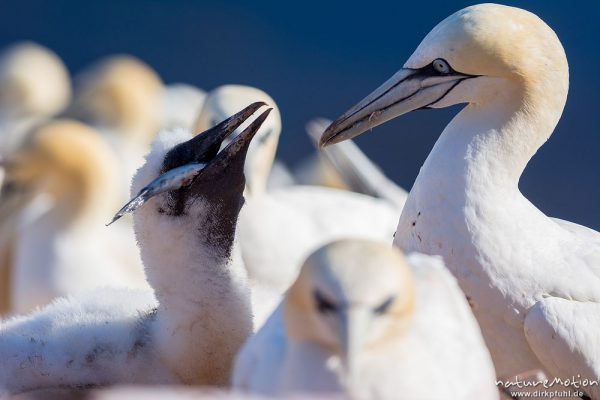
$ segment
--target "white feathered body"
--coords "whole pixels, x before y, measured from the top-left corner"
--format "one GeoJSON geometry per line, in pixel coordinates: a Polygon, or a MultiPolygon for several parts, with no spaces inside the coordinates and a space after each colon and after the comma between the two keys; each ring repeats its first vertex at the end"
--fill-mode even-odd
{"type": "MultiPolygon", "coordinates": [[[[359,371],[355,374],[360,380],[351,383],[354,398],[409,399],[433,399],[441,398],[464,399],[498,399],[498,393],[494,385],[494,371],[478,327],[456,282],[439,259],[421,255],[414,254],[408,257],[415,275],[416,293],[414,318],[407,332],[399,335],[375,347],[364,350],[361,354],[359,371]]],[[[249,339],[238,356],[234,372],[233,383],[236,388],[256,393],[279,396],[300,392],[335,392],[343,390],[338,378],[339,358],[327,350],[309,342],[299,342],[289,338],[286,334],[283,318],[283,310],[281,305],[258,332],[249,339]]]]}
{"type": "MultiPolygon", "coordinates": [[[[464,110],[445,130],[422,168],[408,199],[399,222],[395,243],[404,250],[441,255],[471,301],[499,375],[506,377],[534,369],[547,367],[532,350],[525,336],[524,323],[529,309],[544,298],[554,297],[583,302],[600,302],[600,234],[586,228],[547,217],[523,196],[509,176],[503,177],[501,153],[503,142],[499,135],[510,136],[510,132],[503,132],[477,124],[494,122],[499,116],[485,113],[494,111],[480,108],[473,110],[464,110]]],[[[512,127],[516,134],[524,135],[523,130],[532,129],[523,122],[512,127]]]]}

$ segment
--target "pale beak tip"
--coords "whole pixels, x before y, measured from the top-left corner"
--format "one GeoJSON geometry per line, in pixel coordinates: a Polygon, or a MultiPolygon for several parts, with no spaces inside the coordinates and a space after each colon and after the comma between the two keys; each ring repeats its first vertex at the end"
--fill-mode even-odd
{"type": "Polygon", "coordinates": [[[337,143],[335,139],[337,135],[336,134],[332,129],[333,125],[332,123],[325,131],[324,131],[320,138],[319,143],[319,148],[324,148],[332,144],[337,143]]]}

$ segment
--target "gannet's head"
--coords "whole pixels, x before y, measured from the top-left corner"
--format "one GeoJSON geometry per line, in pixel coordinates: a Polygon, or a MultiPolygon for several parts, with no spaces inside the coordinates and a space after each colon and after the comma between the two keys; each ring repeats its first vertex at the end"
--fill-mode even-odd
{"type": "Polygon", "coordinates": [[[159,76],[151,67],[134,57],[121,55],[109,57],[96,63],[75,78],[75,97],[69,113],[76,117],[99,127],[110,129],[124,135],[124,139],[146,146],[152,141],[162,122],[161,107],[161,98],[163,86],[159,76]]]}
{"type": "Polygon", "coordinates": [[[68,72],[64,64],[56,54],[48,49],[34,43],[27,42],[14,45],[4,50],[0,56],[0,109],[2,113],[6,113],[18,117],[29,117],[33,116],[48,117],[61,112],[67,105],[70,100],[71,92],[71,86],[68,72]]]}
{"type": "MultiPolygon", "coordinates": [[[[280,133],[282,128],[280,112],[272,98],[263,91],[253,87],[238,85],[225,85],[212,90],[207,96],[195,126],[195,132],[200,132],[214,126],[220,121],[228,117],[247,104],[259,101],[271,105],[273,109],[271,116],[261,127],[249,148],[245,166],[245,173],[249,192],[253,194],[259,193],[265,190],[269,173],[274,160],[280,133]]],[[[246,128],[243,124],[238,130],[238,132],[246,128]]]]}
{"type": "Polygon", "coordinates": [[[145,163],[134,176],[132,184],[133,199],[118,212],[111,223],[117,220],[126,213],[135,211],[143,205],[149,203],[141,211],[146,217],[148,213],[164,215],[173,219],[183,215],[190,219],[191,210],[199,208],[194,206],[204,205],[210,215],[201,217],[211,219],[201,229],[206,229],[208,224],[220,224],[219,235],[232,240],[239,211],[243,203],[243,191],[245,186],[244,171],[245,157],[252,139],[269,114],[271,109],[267,109],[233,140],[224,149],[220,150],[224,140],[266,103],[257,102],[252,104],[203,133],[194,137],[184,130],[162,132],[155,141],[145,163]]]}
{"type": "Polygon", "coordinates": [[[480,4],[460,10],[439,23],[425,38],[402,68],[384,84],[330,125],[321,138],[321,146],[339,142],[353,137],[395,117],[417,109],[430,108],[439,108],[461,103],[468,103],[475,106],[494,100],[499,93],[511,90],[518,96],[515,101],[525,103],[538,96],[554,97],[562,111],[568,89],[568,66],[562,45],[553,30],[535,15],[522,9],[494,4],[480,4]]]}
{"type": "Polygon", "coordinates": [[[6,179],[2,194],[23,196],[23,201],[14,203],[19,209],[27,205],[25,199],[34,194],[46,193],[52,196],[60,210],[69,214],[70,219],[83,215],[102,220],[106,219],[118,201],[118,180],[117,161],[113,151],[100,134],[90,127],[79,122],[68,120],[55,120],[33,130],[19,149],[9,155],[3,164],[6,168],[6,179]]]}
{"type": "Polygon", "coordinates": [[[296,340],[310,341],[330,351],[341,359],[346,377],[350,379],[360,361],[362,352],[385,344],[391,337],[402,335],[410,322],[413,310],[414,292],[412,274],[401,251],[389,244],[358,240],[347,240],[329,244],[312,254],[304,264],[298,278],[286,294],[285,305],[285,317],[288,334],[296,340]]]}

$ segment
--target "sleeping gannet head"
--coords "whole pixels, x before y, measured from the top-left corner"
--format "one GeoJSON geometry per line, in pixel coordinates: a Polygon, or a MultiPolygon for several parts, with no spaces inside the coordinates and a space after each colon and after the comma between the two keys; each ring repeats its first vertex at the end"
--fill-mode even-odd
{"type": "MultiPolygon", "coordinates": [[[[271,116],[261,127],[249,148],[245,166],[245,172],[247,184],[247,188],[251,194],[261,193],[265,190],[269,173],[274,160],[278,142],[282,127],[280,113],[273,99],[263,91],[253,87],[238,85],[225,85],[212,90],[207,96],[195,126],[194,132],[200,132],[212,127],[247,104],[259,101],[271,105],[273,109],[271,116]]],[[[243,130],[246,125],[242,125],[237,131],[243,130]]]]}
{"type": "Polygon", "coordinates": [[[288,335],[295,340],[313,342],[340,358],[344,368],[342,372],[349,381],[361,360],[361,353],[384,345],[392,338],[404,334],[409,324],[413,313],[414,291],[412,274],[401,251],[387,244],[360,240],[345,240],[326,245],[311,255],[304,264],[298,278],[286,294],[285,305],[285,318],[288,335]]]}
{"type": "Polygon", "coordinates": [[[71,90],[69,74],[64,64],[56,54],[48,49],[34,43],[25,42],[16,44],[4,50],[0,56],[0,108],[2,115],[8,114],[12,117],[29,117],[34,116],[47,117],[57,114],[65,108],[70,100],[71,90]]]}
{"type": "Polygon", "coordinates": [[[162,122],[161,113],[161,98],[163,85],[157,73],[149,66],[138,59],[131,56],[120,55],[106,58],[96,63],[75,78],[75,98],[69,111],[70,115],[83,120],[95,126],[109,129],[123,135],[123,139],[139,144],[145,147],[152,141],[162,122]]]}
{"type": "Polygon", "coordinates": [[[36,194],[46,194],[52,197],[56,211],[62,213],[64,221],[80,220],[89,217],[101,221],[107,218],[120,198],[116,187],[118,179],[117,160],[112,150],[100,134],[90,127],[79,122],[70,120],[55,120],[39,127],[30,132],[21,147],[9,155],[3,163],[6,169],[6,178],[3,189],[2,204],[9,204],[4,202],[5,196],[22,196],[22,201],[9,203],[17,207],[10,211],[15,212],[26,205],[27,199],[36,194]]]}
{"type": "MultiPolygon", "coordinates": [[[[494,4],[482,4],[465,8],[451,15],[436,26],[424,39],[402,68],[380,87],[330,125],[321,138],[321,146],[339,142],[357,135],[395,117],[417,109],[430,108],[439,108],[461,103],[468,103],[470,108],[481,107],[510,96],[507,103],[528,113],[548,114],[548,109],[561,111],[564,106],[568,89],[568,66],[563,48],[554,31],[535,15],[522,9],[494,4]]],[[[549,127],[554,128],[560,115],[560,111],[545,118],[549,127]]]]}

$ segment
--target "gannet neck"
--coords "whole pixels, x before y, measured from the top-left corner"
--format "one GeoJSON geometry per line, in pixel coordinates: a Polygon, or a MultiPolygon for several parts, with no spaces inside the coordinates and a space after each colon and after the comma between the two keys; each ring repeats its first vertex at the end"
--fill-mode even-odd
{"type": "Polygon", "coordinates": [[[55,204],[51,211],[57,223],[69,224],[80,221],[82,225],[91,222],[99,226],[111,213],[119,199],[116,187],[119,176],[116,157],[97,131],[81,123],[64,119],[51,122],[43,125],[32,131],[28,140],[19,151],[15,152],[9,160],[8,173],[17,185],[34,188],[37,193],[45,193],[55,199],[55,204]]]}
{"type": "Polygon", "coordinates": [[[481,183],[501,189],[516,189],[520,177],[530,159],[551,135],[562,113],[566,100],[568,85],[568,76],[558,77],[549,74],[546,79],[536,82],[521,82],[500,78],[485,78],[486,82],[478,90],[487,91],[487,96],[481,96],[479,100],[468,105],[445,128],[424,165],[424,170],[444,168],[444,175],[456,173],[466,178],[482,177],[481,183]]]}
{"type": "MultiPolygon", "coordinates": [[[[215,183],[213,188],[187,206],[181,215],[172,215],[162,207],[162,200],[154,197],[134,214],[134,226],[148,280],[154,290],[159,303],[155,328],[156,345],[163,362],[176,374],[179,381],[190,384],[206,384],[227,385],[234,356],[252,330],[250,296],[246,271],[241,260],[234,237],[238,214],[243,202],[242,189],[219,191],[220,185],[215,183]]],[[[191,139],[191,135],[183,130],[170,135],[161,135],[155,143],[146,163],[138,172],[133,182],[132,192],[136,194],[143,185],[159,174],[165,153],[176,143],[191,139]]]]}
{"type": "Polygon", "coordinates": [[[199,203],[185,215],[176,217],[163,214],[154,215],[154,221],[141,222],[138,214],[134,217],[136,232],[149,283],[154,287],[159,304],[157,311],[156,335],[157,347],[165,363],[177,374],[180,381],[185,383],[226,385],[228,375],[234,356],[252,330],[249,288],[246,273],[234,240],[224,237],[234,232],[236,217],[221,215],[227,222],[222,224],[220,211],[199,203]],[[207,359],[210,354],[214,360],[207,359]]]}

